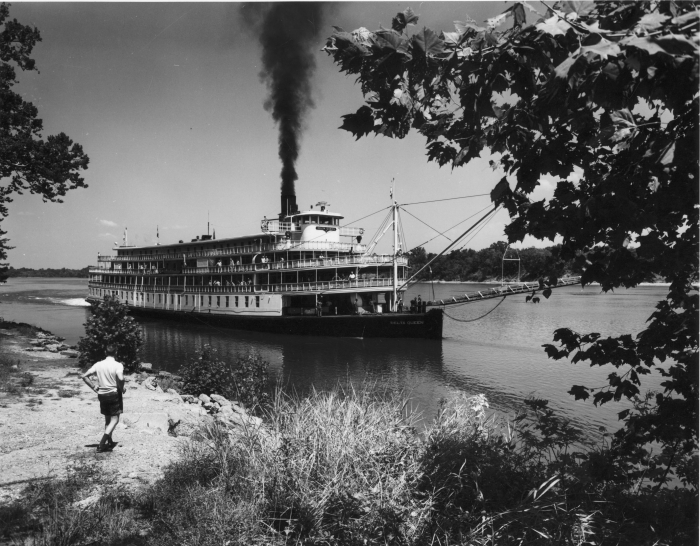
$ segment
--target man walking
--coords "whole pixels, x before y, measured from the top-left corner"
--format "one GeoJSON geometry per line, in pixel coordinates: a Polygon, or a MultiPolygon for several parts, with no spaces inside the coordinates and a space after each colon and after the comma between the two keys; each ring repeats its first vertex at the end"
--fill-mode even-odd
{"type": "Polygon", "coordinates": [[[120,415],[123,411],[123,404],[122,393],[126,391],[123,370],[123,365],[114,359],[115,349],[114,345],[108,345],[105,350],[106,358],[95,364],[81,376],[83,380],[98,396],[101,412],[105,417],[105,431],[96,452],[103,452],[111,450],[116,445],[112,438],[112,434],[120,419],[120,415]],[[97,375],[98,387],[95,387],[89,376],[97,375]]]}

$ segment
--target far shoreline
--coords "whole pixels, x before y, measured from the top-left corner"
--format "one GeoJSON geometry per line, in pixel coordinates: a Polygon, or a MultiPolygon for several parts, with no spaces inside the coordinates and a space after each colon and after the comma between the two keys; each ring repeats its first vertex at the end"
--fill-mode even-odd
{"type": "MultiPolygon", "coordinates": [[[[502,283],[499,281],[454,281],[437,280],[433,281],[418,281],[414,284],[482,284],[490,285],[513,284],[533,283],[538,281],[526,281],[502,283]]],[[[636,286],[670,286],[672,283],[664,282],[642,282],[636,286]]],[[[600,283],[591,283],[586,286],[600,286],[600,283]]],[[[694,286],[698,286],[698,283],[694,283],[694,286]]]]}

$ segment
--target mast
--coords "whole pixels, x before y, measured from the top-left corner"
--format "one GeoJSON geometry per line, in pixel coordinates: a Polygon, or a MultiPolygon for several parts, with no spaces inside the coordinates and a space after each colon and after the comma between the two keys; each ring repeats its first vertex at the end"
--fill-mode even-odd
{"type": "Polygon", "coordinates": [[[396,312],[398,308],[397,305],[398,271],[397,259],[398,247],[397,215],[398,206],[393,197],[393,186],[392,188],[391,195],[393,203],[392,206],[393,240],[393,257],[392,255],[393,272],[391,312],[396,312]]]}

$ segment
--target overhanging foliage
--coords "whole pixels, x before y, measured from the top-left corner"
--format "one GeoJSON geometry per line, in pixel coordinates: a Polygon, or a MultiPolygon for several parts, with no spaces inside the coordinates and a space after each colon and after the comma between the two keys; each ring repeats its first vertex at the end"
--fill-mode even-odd
{"type": "Polygon", "coordinates": [[[689,483],[697,480],[697,458],[683,459],[698,451],[698,295],[692,284],[698,277],[698,35],[700,12],[696,2],[539,2],[545,13],[522,1],[480,25],[473,19],[455,23],[455,30],[437,33],[427,29],[408,34],[419,18],[409,9],[394,18],[392,28],[371,32],[364,28],[348,33],[336,28],[325,49],[342,71],[356,76],[367,103],[355,113],[343,116],[343,127],[358,138],[373,133],[402,139],[413,128],[425,137],[428,159],[456,169],[488,150],[494,155],[493,166],[504,173],[491,198],[508,210],[511,220],[505,231],[511,244],[531,235],[541,239],[561,238],[561,259],[578,261],[584,267],[583,284],[599,282],[605,290],[633,286],[655,274],[671,281],[667,299],[659,303],[643,333],[603,339],[596,334],[580,334],[562,327],[554,336],[558,346],[546,345],[548,356],[617,367],[602,390],[576,386],[570,392],[581,399],[593,394],[596,403],[635,397],[640,393],[640,377],[656,368],[664,377],[664,392],[656,395],[653,411],[624,413],[626,428],[618,432],[617,447],[628,453],[651,441],[661,442],[663,454],[648,464],[666,467],[657,483],[664,483],[673,467],[689,483]],[[533,201],[530,197],[544,176],[558,179],[552,198],[533,201]],[[496,30],[510,16],[514,25],[503,31],[496,30]]]}

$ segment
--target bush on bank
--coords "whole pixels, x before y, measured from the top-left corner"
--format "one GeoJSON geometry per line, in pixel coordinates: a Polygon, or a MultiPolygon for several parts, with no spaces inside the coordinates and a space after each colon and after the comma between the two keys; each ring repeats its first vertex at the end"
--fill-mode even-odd
{"type": "Polygon", "coordinates": [[[102,302],[90,304],[92,313],[85,324],[85,336],[80,338],[78,345],[79,354],[78,359],[81,366],[87,368],[106,357],[105,350],[108,344],[113,344],[116,349],[115,359],[123,364],[126,371],[136,371],[139,363],[139,352],[143,344],[143,334],[141,328],[129,314],[127,306],[120,303],[116,296],[105,296],[102,302]]]}
{"type": "Polygon", "coordinates": [[[268,407],[270,399],[269,363],[256,353],[251,353],[231,361],[225,361],[219,358],[217,350],[206,344],[198,351],[196,358],[187,361],[180,371],[183,381],[183,391],[197,395],[202,394],[218,394],[230,400],[235,400],[246,407],[254,410],[268,407]]]}
{"type": "Polygon", "coordinates": [[[605,474],[613,455],[606,442],[583,451],[578,431],[554,415],[543,401],[531,400],[526,411],[511,422],[487,415],[485,398],[459,396],[445,403],[436,419],[421,433],[416,432],[417,416],[407,408],[407,398],[394,394],[338,389],[301,398],[277,392],[267,412],[264,429],[235,433],[218,424],[208,425],[184,447],[181,457],[166,470],[164,477],[141,493],[107,492],[98,506],[100,517],[71,503],[35,505],[28,513],[19,503],[11,513],[17,530],[24,514],[32,513],[34,524],[23,526],[48,544],[56,543],[70,521],[76,544],[99,538],[102,532],[116,545],[121,539],[152,545],[189,544],[426,545],[591,544],[644,545],[698,544],[697,488],[658,489],[636,477],[625,480],[620,474],[605,474]]]}

